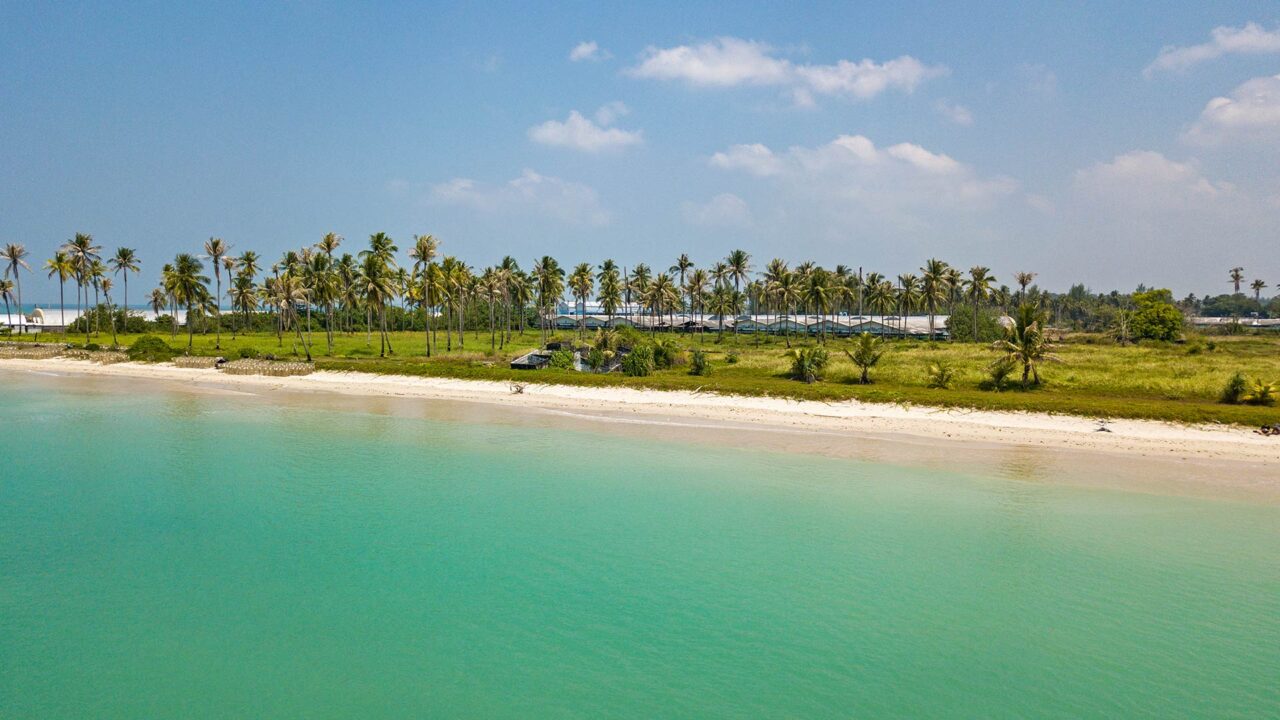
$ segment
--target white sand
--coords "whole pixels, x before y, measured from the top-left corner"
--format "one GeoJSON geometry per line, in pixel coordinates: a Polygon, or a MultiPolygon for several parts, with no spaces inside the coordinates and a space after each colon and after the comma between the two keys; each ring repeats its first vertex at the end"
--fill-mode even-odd
{"type": "Polygon", "coordinates": [[[1246,428],[1116,419],[1105,424],[1109,432],[1099,432],[1099,420],[1043,413],[976,411],[844,401],[832,403],[690,392],[588,387],[534,383],[540,376],[532,371],[522,393],[514,394],[510,383],[354,373],[318,372],[307,376],[283,378],[230,375],[213,370],[130,363],[103,365],[68,359],[39,360],[0,359],[0,369],[95,376],[147,378],[254,392],[267,390],[314,391],[353,395],[481,402],[513,407],[553,409],[612,418],[678,418],[729,426],[786,428],[791,430],[906,437],[917,441],[958,442],[1111,453],[1174,460],[1214,461],[1229,460],[1253,463],[1280,484],[1280,438],[1263,437],[1246,428]]]}

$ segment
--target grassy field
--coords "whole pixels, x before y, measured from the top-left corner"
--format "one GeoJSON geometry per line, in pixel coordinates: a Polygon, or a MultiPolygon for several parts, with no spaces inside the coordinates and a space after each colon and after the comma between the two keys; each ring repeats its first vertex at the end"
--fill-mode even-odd
{"type": "MultiPolygon", "coordinates": [[[[466,334],[466,347],[444,352],[444,335],[439,336],[441,353],[430,359],[424,356],[424,336],[420,333],[391,333],[395,355],[380,359],[377,334],[370,341],[363,333],[336,336],[333,356],[328,355],[322,332],[314,335],[313,348],[317,369],[491,380],[689,390],[835,401],[855,398],[868,401],[986,409],[1028,410],[1102,417],[1148,418],[1192,422],[1222,422],[1255,426],[1280,420],[1279,408],[1221,404],[1216,400],[1229,377],[1236,371],[1268,381],[1280,381],[1280,338],[1260,337],[1193,338],[1186,344],[1118,346],[1085,336],[1069,338],[1054,350],[1063,362],[1043,366],[1044,386],[1026,391],[1015,387],[1000,392],[978,389],[996,352],[983,344],[891,340],[880,364],[872,370],[873,385],[856,385],[857,369],[840,350],[850,341],[828,340],[832,361],[822,382],[805,384],[786,377],[789,366],[783,338],[726,335],[722,343],[712,334],[702,338],[674,335],[680,346],[705,348],[712,356],[713,373],[709,376],[691,376],[686,365],[658,371],[647,377],[580,373],[566,370],[512,371],[507,365],[512,358],[541,345],[540,333],[518,334],[505,350],[491,352],[488,332],[466,334]],[[929,388],[928,367],[941,362],[955,369],[955,381],[950,389],[929,388]],[[732,352],[739,358],[734,364],[727,360],[732,352]]],[[[195,335],[193,354],[236,356],[242,347],[293,359],[291,338],[279,343],[273,333],[234,337],[224,332],[221,352],[214,349],[214,335],[195,335]]],[[[160,335],[177,347],[186,348],[187,336],[160,335]]],[[[120,345],[130,345],[137,335],[120,335],[120,345]]],[[[109,332],[91,340],[109,346],[109,332]]],[[[41,341],[62,342],[62,336],[42,335],[41,341]]],[[[68,341],[84,344],[84,335],[74,335],[68,341]]],[[[793,341],[794,345],[813,344],[813,340],[793,341]]]]}

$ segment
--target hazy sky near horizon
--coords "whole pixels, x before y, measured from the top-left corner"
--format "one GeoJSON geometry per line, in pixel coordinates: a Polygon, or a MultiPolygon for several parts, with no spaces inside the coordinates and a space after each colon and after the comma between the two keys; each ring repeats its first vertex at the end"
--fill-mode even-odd
{"type": "MultiPolygon", "coordinates": [[[[340,3],[299,1],[212,4],[4,2],[0,18],[0,243],[23,242],[37,266],[74,232],[90,232],[104,247],[135,246],[144,262],[137,297],[156,280],[160,264],[216,235],[270,259],[334,230],[356,251],[376,230],[389,232],[405,250],[416,232],[440,236],[444,250],[480,267],[512,254],[525,266],[546,252],[568,265],[607,258],[665,268],[681,251],[705,265],[742,246],[761,267],[770,257],[846,264],[895,275],[936,256],[960,266],[987,264],[1005,284],[1016,270],[1034,270],[1054,290],[1079,281],[1096,290],[1131,289],[1140,282],[1199,294],[1225,292],[1229,267],[1280,285],[1280,3],[1249,2],[1121,3],[769,3],[340,3]]],[[[40,273],[24,276],[25,300],[56,301],[57,288],[40,273]]]]}

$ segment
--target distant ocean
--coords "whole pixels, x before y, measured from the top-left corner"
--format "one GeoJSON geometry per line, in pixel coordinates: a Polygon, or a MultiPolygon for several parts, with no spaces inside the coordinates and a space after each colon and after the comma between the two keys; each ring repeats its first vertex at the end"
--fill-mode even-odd
{"type": "Polygon", "coordinates": [[[1280,507],[1071,487],[1006,469],[985,476],[540,427],[540,423],[437,420],[279,403],[270,397],[161,392],[113,380],[83,381],[7,371],[0,367],[0,513],[0,718],[282,717],[621,718],[1038,717],[1275,718],[1280,709],[1280,507]]]}

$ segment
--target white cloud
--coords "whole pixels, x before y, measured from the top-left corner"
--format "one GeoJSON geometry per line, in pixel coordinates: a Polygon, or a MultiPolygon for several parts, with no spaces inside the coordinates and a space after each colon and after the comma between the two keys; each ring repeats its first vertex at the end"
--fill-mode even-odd
{"type": "Polygon", "coordinates": [[[1280,54],[1280,30],[1268,31],[1256,23],[1250,22],[1239,28],[1220,26],[1212,30],[1210,41],[1202,44],[1184,47],[1168,46],[1162,48],[1158,55],[1142,72],[1148,79],[1160,71],[1181,71],[1200,63],[1230,54],[1280,54]]]}
{"type": "Polygon", "coordinates": [[[1183,135],[1183,139],[1194,144],[1213,145],[1234,140],[1272,140],[1280,138],[1280,75],[1252,79],[1240,85],[1227,97],[1216,97],[1208,102],[1197,121],[1183,135]]]}
{"type": "Polygon", "coordinates": [[[1193,164],[1173,161],[1154,151],[1133,151],[1116,156],[1111,162],[1099,163],[1077,172],[1074,179],[1075,189],[1083,195],[1110,205],[1119,205],[1136,210],[1159,211],[1190,209],[1217,200],[1226,198],[1234,193],[1234,187],[1228,183],[1211,181],[1203,176],[1193,164]]]}
{"type": "Polygon", "coordinates": [[[437,204],[468,207],[488,213],[540,214],[567,224],[597,226],[608,224],[610,216],[601,206],[596,191],[589,186],[544,175],[526,168],[519,177],[500,185],[490,185],[466,178],[456,178],[432,186],[428,196],[430,201],[437,204]]]}
{"type": "Polygon", "coordinates": [[[782,170],[782,164],[779,158],[767,147],[761,144],[734,145],[726,151],[715,153],[710,160],[711,164],[721,168],[733,170],[743,170],[757,176],[763,177],[777,174],[782,170]]]}
{"type": "Polygon", "coordinates": [[[567,119],[563,121],[550,120],[530,128],[527,133],[531,140],[545,145],[568,148],[591,153],[617,149],[642,143],[642,131],[631,131],[609,127],[615,118],[628,112],[626,106],[620,102],[609,104],[599,109],[595,114],[596,121],[585,117],[577,111],[571,111],[567,119]]]}
{"type": "Polygon", "coordinates": [[[752,215],[748,204],[741,198],[731,193],[720,193],[705,203],[684,202],[681,207],[684,218],[692,224],[707,227],[719,227],[746,228],[752,225],[752,215]]]}
{"type": "Polygon", "coordinates": [[[573,62],[588,61],[599,61],[611,58],[612,56],[609,52],[603,49],[594,41],[583,41],[574,46],[568,56],[569,60],[573,62]]]}
{"type": "Polygon", "coordinates": [[[935,104],[935,110],[944,117],[955,124],[967,127],[973,125],[973,117],[970,111],[965,107],[961,105],[952,103],[944,99],[940,99],[935,104]]]}
{"type": "Polygon", "coordinates": [[[696,45],[684,45],[667,48],[648,47],[640,63],[625,71],[633,77],[684,82],[694,86],[711,87],[731,87],[745,85],[789,87],[791,96],[798,106],[811,106],[815,94],[846,97],[860,100],[872,98],[891,88],[909,93],[925,80],[947,74],[949,70],[943,65],[926,65],[912,56],[904,56],[881,63],[866,58],[856,63],[844,59],[830,65],[796,64],[777,56],[773,48],[763,43],[729,37],[723,37],[696,45]]]}

